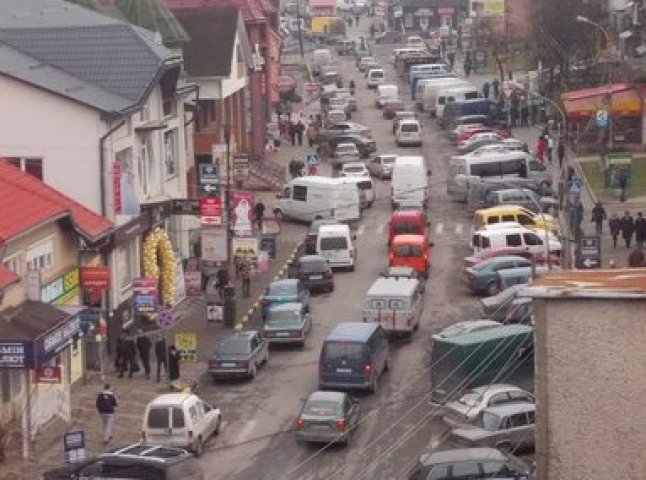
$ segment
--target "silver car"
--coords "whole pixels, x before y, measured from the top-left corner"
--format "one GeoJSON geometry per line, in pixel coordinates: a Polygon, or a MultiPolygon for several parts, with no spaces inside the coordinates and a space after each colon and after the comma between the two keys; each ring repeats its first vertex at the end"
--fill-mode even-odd
{"type": "Polygon", "coordinates": [[[485,409],[475,425],[453,429],[451,435],[454,443],[462,447],[469,446],[486,446],[496,448],[503,452],[509,453],[521,450],[533,450],[535,446],[535,403],[512,403],[504,405],[492,407],[485,409]]]}
{"type": "Polygon", "coordinates": [[[376,177],[380,179],[390,179],[392,176],[392,171],[395,161],[399,155],[395,154],[381,154],[376,156],[369,162],[368,161],[367,167],[371,175],[376,177]]]}
{"type": "Polygon", "coordinates": [[[392,134],[395,135],[400,122],[405,119],[416,119],[417,117],[415,111],[400,111],[395,113],[395,117],[393,119],[392,130],[392,134]]]}
{"type": "Polygon", "coordinates": [[[336,168],[340,167],[344,164],[350,162],[355,162],[360,161],[360,153],[355,144],[353,143],[340,143],[336,148],[332,157],[332,166],[336,168]]]}
{"type": "Polygon", "coordinates": [[[507,384],[490,384],[485,386],[473,388],[464,393],[458,400],[450,402],[445,405],[445,414],[443,418],[445,422],[452,427],[464,424],[470,424],[477,420],[484,409],[503,404],[524,402],[527,403],[534,403],[534,396],[530,393],[516,386],[507,384]]]}
{"type": "Polygon", "coordinates": [[[358,401],[345,392],[323,391],[314,391],[306,400],[297,419],[295,432],[297,441],[304,442],[339,443],[347,445],[358,424],[361,410],[358,401]]]}
{"type": "Polygon", "coordinates": [[[352,134],[362,135],[366,137],[371,138],[372,134],[370,128],[360,124],[352,122],[339,122],[329,126],[325,131],[324,135],[329,139],[345,135],[352,134]]]}

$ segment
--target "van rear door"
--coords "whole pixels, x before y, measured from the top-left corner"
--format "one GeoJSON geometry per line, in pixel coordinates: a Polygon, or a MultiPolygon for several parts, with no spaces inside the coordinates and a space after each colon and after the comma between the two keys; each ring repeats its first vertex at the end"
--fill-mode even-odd
{"type": "Polygon", "coordinates": [[[337,384],[359,385],[364,384],[369,381],[372,367],[367,345],[359,342],[343,341],[326,341],[321,354],[320,367],[320,372],[321,380],[326,383],[337,384]]]}

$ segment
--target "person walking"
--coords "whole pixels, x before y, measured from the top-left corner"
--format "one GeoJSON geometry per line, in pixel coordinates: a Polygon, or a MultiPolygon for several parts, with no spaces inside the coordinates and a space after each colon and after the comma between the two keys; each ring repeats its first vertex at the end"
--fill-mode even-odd
{"type": "Polygon", "coordinates": [[[490,85],[489,81],[485,80],[485,81],[482,88],[483,97],[486,99],[489,99],[490,91],[490,85]]]}
{"type": "Polygon", "coordinates": [[[296,124],[291,121],[290,120],[289,127],[289,135],[292,146],[295,146],[296,142],[296,124]]]}
{"type": "Polygon", "coordinates": [[[595,231],[597,235],[602,236],[602,229],[603,221],[607,220],[607,215],[605,210],[601,202],[597,202],[593,208],[591,214],[591,221],[595,223],[595,231]]]}
{"type": "Polygon", "coordinates": [[[454,69],[455,61],[455,56],[454,52],[449,52],[447,56],[449,63],[450,69],[452,70],[454,69]]]}
{"type": "Polygon", "coordinates": [[[565,146],[563,140],[561,139],[558,144],[557,151],[557,155],[559,164],[559,168],[561,169],[565,155],[565,146]]]}
{"type": "Polygon", "coordinates": [[[471,60],[469,56],[467,56],[465,60],[463,65],[465,76],[468,78],[470,75],[472,69],[472,65],[471,60]]]}
{"type": "Polygon", "coordinates": [[[116,371],[120,373],[121,371],[122,365],[124,362],[124,349],[126,337],[126,333],[122,332],[119,336],[116,342],[115,353],[115,359],[114,366],[116,371]]]}
{"type": "Polygon", "coordinates": [[[292,179],[297,177],[299,173],[298,172],[298,163],[296,159],[292,159],[289,163],[288,168],[290,175],[292,179]]]}
{"type": "Polygon", "coordinates": [[[317,135],[317,131],[316,126],[312,123],[311,122],[307,128],[306,135],[308,141],[308,145],[311,149],[313,147],[316,141],[317,135]]]}
{"type": "Polygon", "coordinates": [[[646,260],[641,246],[635,245],[631,250],[629,254],[627,259],[628,267],[633,268],[640,268],[645,266],[646,260]]]}
{"type": "Polygon", "coordinates": [[[617,240],[619,235],[621,231],[621,221],[616,213],[613,213],[608,221],[610,233],[613,239],[613,247],[616,248],[617,246],[617,240]]]}
{"type": "Polygon", "coordinates": [[[644,243],[646,239],[646,219],[643,217],[642,212],[638,212],[635,221],[635,238],[636,242],[639,247],[643,247],[644,243]]]}
{"type": "Polygon", "coordinates": [[[358,27],[359,27],[360,16],[358,15],[359,14],[355,15],[355,26],[358,27]]]}
{"type": "Polygon", "coordinates": [[[622,235],[624,239],[626,247],[630,248],[634,231],[634,219],[627,210],[624,215],[621,219],[621,227],[622,235]]]}
{"type": "Polygon", "coordinates": [[[626,192],[628,180],[628,171],[624,168],[619,168],[616,174],[617,183],[621,191],[621,196],[620,201],[625,203],[626,199],[626,192]]]}
{"type": "Polygon", "coordinates": [[[265,210],[265,206],[263,202],[259,200],[254,206],[254,218],[257,224],[258,232],[261,233],[262,231],[262,226],[264,215],[265,210]]]}
{"type": "Polygon", "coordinates": [[[498,79],[497,78],[492,81],[493,95],[495,100],[498,100],[500,95],[500,83],[498,79]]]}
{"type": "Polygon", "coordinates": [[[228,285],[229,281],[229,273],[227,268],[224,262],[222,262],[219,267],[216,273],[216,287],[218,291],[221,302],[224,302],[224,288],[228,285]]]}
{"type": "Polygon", "coordinates": [[[551,166],[552,160],[552,154],[554,145],[554,141],[551,135],[548,134],[546,137],[546,155],[547,161],[551,166]]]}
{"type": "Polygon", "coordinates": [[[119,373],[118,377],[123,378],[125,371],[128,370],[129,378],[131,378],[135,372],[136,368],[135,366],[136,362],[136,347],[135,342],[131,334],[126,334],[123,345],[123,359],[119,373]]]}
{"type": "Polygon", "coordinates": [[[577,200],[574,205],[571,212],[571,225],[574,226],[574,233],[577,237],[581,230],[581,226],[584,218],[584,208],[582,202],[579,200],[577,200]]]}
{"type": "Polygon", "coordinates": [[[179,379],[180,375],[180,355],[176,348],[174,344],[169,346],[168,353],[168,366],[169,378],[171,382],[179,379]]]}
{"type": "Polygon", "coordinates": [[[546,142],[544,137],[540,136],[537,143],[536,151],[536,155],[537,159],[540,163],[544,165],[545,163],[545,158],[546,142]]]}
{"type": "Polygon", "coordinates": [[[166,354],[166,342],[164,338],[159,334],[157,334],[155,342],[154,348],[156,359],[157,372],[156,379],[157,382],[160,382],[161,374],[161,367],[163,364],[164,370],[164,375],[167,376],[168,374],[168,368],[166,354]]]}
{"type": "Polygon", "coordinates": [[[303,135],[306,129],[304,123],[299,119],[296,125],[296,133],[297,141],[299,146],[302,146],[303,142],[303,135]]]}
{"type": "Polygon", "coordinates": [[[250,262],[248,258],[244,258],[242,261],[240,271],[240,276],[242,280],[242,294],[244,298],[250,297],[250,290],[251,270],[251,266],[250,262]]]}
{"type": "Polygon", "coordinates": [[[148,336],[144,335],[143,330],[139,328],[138,335],[136,341],[136,347],[147,379],[150,379],[150,352],[152,345],[152,343],[148,336]]]}
{"type": "Polygon", "coordinates": [[[115,394],[112,392],[110,384],[105,383],[102,391],[97,395],[96,402],[96,408],[99,414],[101,420],[103,440],[104,445],[107,445],[113,438],[113,430],[115,411],[116,407],[118,406],[115,394]]]}

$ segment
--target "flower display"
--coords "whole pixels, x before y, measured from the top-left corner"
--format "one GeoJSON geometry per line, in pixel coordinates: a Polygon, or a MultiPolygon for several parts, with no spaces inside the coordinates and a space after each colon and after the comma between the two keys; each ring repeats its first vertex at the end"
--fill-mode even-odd
{"type": "Polygon", "coordinates": [[[161,228],[157,227],[145,239],[143,245],[143,268],[145,277],[154,279],[160,281],[161,300],[164,305],[173,305],[175,297],[175,258],[171,241],[166,231],[161,228]]]}

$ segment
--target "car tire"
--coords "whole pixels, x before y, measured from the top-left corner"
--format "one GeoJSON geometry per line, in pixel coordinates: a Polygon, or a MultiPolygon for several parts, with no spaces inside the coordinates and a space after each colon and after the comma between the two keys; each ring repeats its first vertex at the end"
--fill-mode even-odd
{"type": "Polygon", "coordinates": [[[193,447],[193,452],[195,456],[199,458],[204,452],[204,443],[201,437],[198,437],[193,447]]]}
{"type": "Polygon", "coordinates": [[[251,368],[250,374],[250,378],[254,380],[257,375],[257,367],[255,363],[254,363],[251,368]]]}
{"type": "Polygon", "coordinates": [[[265,365],[268,363],[269,359],[269,348],[267,348],[266,351],[266,353],[262,363],[265,365]]]}
{"type": "Polygon", "coordinates": [[[495,281],[491,281],[487,286],[486,291],[488,296],[492,296],[497,294],[499,291],[499,289],[495,281]]]}
{"type": "Polygon", "coordinates": [[[377,389],[377,383],[378,383],[376,374],[375,376],[374,374],[373,377],[369,387],[368,386],[368,391],[373,394],[376,393],[377,389]]]}

